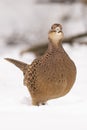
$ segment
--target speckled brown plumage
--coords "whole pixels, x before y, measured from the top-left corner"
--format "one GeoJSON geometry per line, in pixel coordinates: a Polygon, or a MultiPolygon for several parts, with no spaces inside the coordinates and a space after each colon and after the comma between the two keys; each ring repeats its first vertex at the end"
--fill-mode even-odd
{"type": "Polygon", "coordinates": [[[35,105],[43,104],[50,99],[58,98],[59,97],[63,96],[69,92],[73,85],[75,81],[76,77],[76,68],[74,63],[69,57],[63,48],[61,42],[62,44],[63,37],[62,26],[59,24],[54,24],[48,34],[48,38],[50,42],[48,46],[48,50],[46,52],[43,56],[39,57],[33,61],[31,65],[12,59],[6,58],[6,60],[7,60],[14,64],[22,70],[24,75],[24,85],[26,85],[31,95],[32,99],[32,104],[35,105]]]}

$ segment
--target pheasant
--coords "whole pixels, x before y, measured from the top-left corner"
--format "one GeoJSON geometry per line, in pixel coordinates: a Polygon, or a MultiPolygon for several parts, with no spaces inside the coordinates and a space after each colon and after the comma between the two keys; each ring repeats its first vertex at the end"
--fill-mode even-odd
{"type": "Polygon", "coordinates": [[[8,58],[6,58],[4,59],[12,63],[18,67],[23,73],[24,77],[24,85],[27,86],[28,89],[32,98],[32,104],[37,106],[41,104],[44,105],[48,100],[58,98],[63,96],[67,94],[71,89],[75,81],[76,77],[76,67],[74,63],[65,51],[62,45],[62,41],[64,37],[64,35],[62,29],[62,25],[60,24],[53,24],[49,32],[48,33],[48,37],[49,41],[48,48],[44,55],[41,56],[34,60],[31,64],[27,64],[23,62],[14,59],[8,58]]]}

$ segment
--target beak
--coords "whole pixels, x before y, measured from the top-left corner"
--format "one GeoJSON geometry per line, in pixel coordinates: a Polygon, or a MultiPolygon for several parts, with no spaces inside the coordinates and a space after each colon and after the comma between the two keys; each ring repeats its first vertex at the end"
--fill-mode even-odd
{"type": "Polygon", "coordinates": [[[62,29],[58,27],[54,29],[52,29],[48,32],[50,33],[53,32],[62,33],[62,29]]]}
{"type": "Polygon", "coordinates": [[[58,27],[54,30],[58,33],[61,33],[62,31],[62,29],[58,27]]]}

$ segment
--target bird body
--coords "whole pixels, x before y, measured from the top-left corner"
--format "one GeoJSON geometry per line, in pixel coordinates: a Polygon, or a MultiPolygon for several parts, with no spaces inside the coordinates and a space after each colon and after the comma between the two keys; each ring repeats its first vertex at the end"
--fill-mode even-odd
{"type": "Polygon", "coordinates": [[[62,43],[63,34],[62,31],[62,26],[59,24],[54,24],[49,32],[48,37],[50,41],[49,46],[48,44],[48,49],[43,56],[39,57],[33,61],[31,65],[25,64],[27,63],[22,63],[22,62],[7,58],[5,59],[11,62],[21,69],[23,71],[24,77],[24,85],[26,85],[31,95],[32,99],[32,104],[35,105],[43,104],[47,101],[51,99],[57,98],[63,96],[69,92],[73,85],[75,81],[76,77],[76,68],[74,63],[67,54],[63,48],[61,43],[62,43]],[[19,66],[17,65],[20,64],[19,66]],[[21,68],[22,66],[22,69],[21,68]]]}

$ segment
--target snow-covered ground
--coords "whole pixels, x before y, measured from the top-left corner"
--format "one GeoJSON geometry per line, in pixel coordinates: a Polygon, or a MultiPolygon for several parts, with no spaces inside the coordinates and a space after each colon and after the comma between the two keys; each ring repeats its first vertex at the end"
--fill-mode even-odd
{"type": "Polygon", "coordinates": [[[47,129],[54,130],[52,129],[59,130],[57,129],[64,130],[66,129],[69,130],[77,129],[82,130],[87,130],[87,67],[87,62],[86,58],[87,54],[87,46],[83,45],[81,46],[77,44],[72,47],[66,44],[63,46],[70,56],[74,61],[77,67],[77,78],[75,83],[71,91],[65,96],[61,98],[53,100],[48,101],[47,105],[43,106],[39,106],[39,107],[31,105],[31,98],[25,86],[23,86],[23,76],[21,71],[13,65],[9,63],[2,58],[6,57],[10,57],[22,60],[23,61],[31,63],[34,58],[34,54],[27,54],[22,57],[19,56],[20,48],[21,47],[9,48],[5,49],[4,55],[3,52],[0,57],[2,57],[0,60],[0,129],[3,130],[19,130],[17,129],[26,130],[32,130],[39,129],[37,130],[43,129],[41,130],[47,129]]]}
{"type": "Polygon", "coordinates": [[[72,47],[67,44],[64,44],[64,47],[67,52],[74,61],[77,67],[77,76],[76,81],[71,91],[65,96],[61,98],[53,100],[48,101],[47,105],[43,106],[39,106],[39,107],[31,105],[31,98],[27,89],[23,84],[23,76],[21,71],[13,65],[9,63],[2,58],[6,57],[10,57],[18,59],[26,62],[31,63],[34,58],[35,58],[33,54],[27,54],[22,57],[18,54],[24,47],[21,45],[10,47],[6,46],[6,41],[12,34],[17,33],[21,35],[25,35],[32,44],[36,42],[43,42],[47,40],[47,33],[50,25],[56,22],[59,22],[63,24],[64,33],[66,36],[73,35],[87,31],[87,7],[79,3],[70,5],[61,5],[57,4],[43,5],[30,5],[30,3],[33,3],[38,0],[29,0],[31,1],[25,0],[0,0],[0,130],[48,130],[46,129],[53,130],[87,130],[87,58],[87,45],[81,45],[76,44],[72,47]],[[62,20],[65,19],[65,21],[62,20]],[[71,14],[72,11],[72,16],[71,14]]]}

